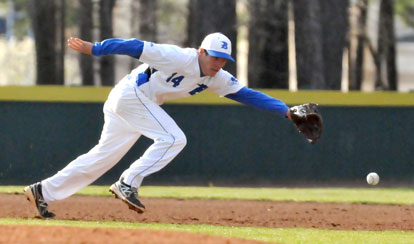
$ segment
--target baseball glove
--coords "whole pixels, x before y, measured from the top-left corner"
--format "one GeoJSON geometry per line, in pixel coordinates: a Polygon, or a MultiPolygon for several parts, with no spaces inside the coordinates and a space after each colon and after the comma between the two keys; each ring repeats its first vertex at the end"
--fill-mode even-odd
{"type": "Polygon", "coordinates": [[[319,111],[317,104],[309,103],[300,105],[289,108],[291,119],[296,126],[298,130],[309,142],[313,144],[320,138],[323,128],[323,122],[321,114],[319,111]]]}

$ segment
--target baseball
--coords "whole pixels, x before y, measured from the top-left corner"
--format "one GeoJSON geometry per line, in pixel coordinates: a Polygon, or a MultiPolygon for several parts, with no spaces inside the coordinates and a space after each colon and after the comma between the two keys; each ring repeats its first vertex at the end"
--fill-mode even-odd
{"type": "Polygon", "coordinates": [[[380,179],[378,174],[374,172],[370,173],[369,173],[366,178],[368,184],[372,185],[376,185],[378,184],[380,179]]]}

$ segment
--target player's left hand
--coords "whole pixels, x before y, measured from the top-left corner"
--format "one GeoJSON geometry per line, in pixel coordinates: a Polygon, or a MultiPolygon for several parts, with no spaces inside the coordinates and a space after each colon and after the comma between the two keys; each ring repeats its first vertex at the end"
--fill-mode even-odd
{"type": "Polygon", "coordinates": [[[84,41],[78,38],[76,38],[70,37],[67,42],[68,43],[67,45],[74,50],[75,50],[82,53],[90,55],[92,54],[92,50],[93,44],[90,42],[84,41]]]}
{"type": "Polygon", "coordinates": [[[305,104],[292,107],[288,110],[287,116],[296,126],[298,130],[309,142],[313,144],[319,139],[322,133],[323,127],[323,122],[322,117],[317,105],[318,104],[309,103],[305,104]]]}

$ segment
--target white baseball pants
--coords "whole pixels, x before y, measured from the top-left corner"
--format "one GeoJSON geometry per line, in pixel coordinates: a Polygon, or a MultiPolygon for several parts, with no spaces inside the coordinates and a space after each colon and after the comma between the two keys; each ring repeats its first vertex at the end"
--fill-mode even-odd
{"type": "Polygon", "coordinates": [[[175,122],[161,107],[150,100],[141,92],[134,82],[125,77],[113,89],[104,105],[104,117],[105,121],[99,142],[94,148],[74,160],[53,176],[42,181],[43,196],[46,202],[50,202],[66,198],[72,195],[93,182],[119,162],[121,158],[125,155],[138,139],[142,135],[154,140],[154,142],[139,159],[132,163],[128,169],[124,171],[121,177],[125,183],[139,188],[144,177],[160,170],[170,162],[186,145],[186,137],[182,131],[175,122]]]}

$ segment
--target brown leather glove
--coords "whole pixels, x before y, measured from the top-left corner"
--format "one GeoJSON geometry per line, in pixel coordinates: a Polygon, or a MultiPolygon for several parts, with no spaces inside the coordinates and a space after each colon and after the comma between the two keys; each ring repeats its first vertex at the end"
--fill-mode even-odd
{"type": "Polygon", "coordinates": [[[290,117],[292,121],[296,126],[299,132],[312,144],[316,142],[320,137],[322,133],[323,127],[323,120],[317,104],[309,103],[300,105],[289,108],[290,113],[290,117]]]}

